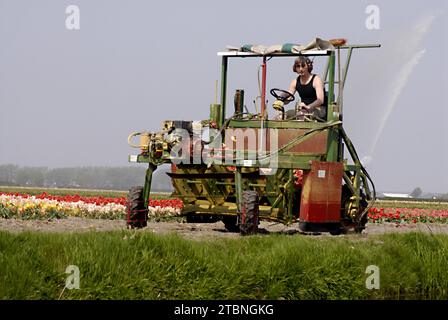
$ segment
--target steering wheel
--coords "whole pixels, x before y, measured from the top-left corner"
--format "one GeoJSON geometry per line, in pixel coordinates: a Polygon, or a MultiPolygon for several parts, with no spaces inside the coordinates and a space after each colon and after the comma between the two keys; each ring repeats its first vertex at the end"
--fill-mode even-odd
{"type": "Polygon", "coordinates": [[[270,90],[271,95],[275,97],[276,99],[281,101],[284,102],[291,102],[295,100],[295,98],[293,94],[292,94],[288,91],[280,89],[274,88],[270,90]]]}

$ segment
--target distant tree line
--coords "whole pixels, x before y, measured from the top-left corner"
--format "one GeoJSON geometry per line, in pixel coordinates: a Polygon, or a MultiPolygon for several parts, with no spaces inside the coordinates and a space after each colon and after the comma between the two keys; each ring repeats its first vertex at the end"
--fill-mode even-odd
{"type": "MultiPolygon", "coordinates": [[[[74,188],[97,189],[120,190],[127,190],[133,186],[143,186],[145,179],[146,171],[146,167],[81,167],[59,168],[37,167],[22,167],[12,164],[0,165],[0,185],[9,186],[22,186],[37,187],[60,188],[74,188]]],[[[152,190],[163,191],[172,191],[172,186],[169,178],[165,173],[169,169],[162,166],[157,169],[154,174],[152,184],[152,190]]]]}

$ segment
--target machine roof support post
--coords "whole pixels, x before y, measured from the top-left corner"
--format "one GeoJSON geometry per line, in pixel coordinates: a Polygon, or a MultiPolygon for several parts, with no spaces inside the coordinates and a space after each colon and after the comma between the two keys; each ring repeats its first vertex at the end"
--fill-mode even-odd
{"type": "Polygon", "coordinates": [[[338,95],[338,102],[340,106],[340,112],[342,115],[343,109],[343,105],[342,107],[343,101],[342,103],[343,97],[343,91],[347,75],[353,49],[354,48],[349,48],[347,54],[345,67],[343,70],[342,82],[340,78],[339,82],[340,92],[341,92],[340,97],[338,95]]]}
{"type": "Polygon", "coordinates": [[[228,57],[224,56],[222,57],[221,84],[221,95],[222,115],[220,119],[219,128],[221,128],[226,118],[226,97],[227,77],[228,61],[228,57]]]}
{"type": "MultiPolygon", "coordinates": [[[[334,109],[334,105],[335,69],[335,52],[332,52],[329,59],[329,75],[328,98],[327,121],[331,122],[339,120],[338,118],[335,118],[334,109]]],[[[326,161],[331,162],[338,161],[338,148],[339,144],[338,133],[338,128],[328,128],[327,156],[326,161]]]]}
{"type": "Polygon", "coordinates": [[[263,120],[266,119],[266,114],[265,116],[266,108],[266,56],[263,56],[262,71],[262,79],[261,98],[261,116],[263,120]]]}
{"type": "Polygon", "coordinates": [[[322,78],[324,82],[324,84],[328,83],[328,78],[327,80],[328,75],[330,59],[330,58],[329,56],[326,60],[326,62],[324,70],[322,77],[322,78]]]}
{"type": "Polygon", "coordinates": [[[338,110],[337,110],[339,114],[342,114],[342,110],[343,96],[342,88],[341,71],[341,66],[340,55],[341,55],[340,51],[340,47],[338,47],[337,50],[337,56],[338,80],[338,96],[337,100],[338,110]]]}

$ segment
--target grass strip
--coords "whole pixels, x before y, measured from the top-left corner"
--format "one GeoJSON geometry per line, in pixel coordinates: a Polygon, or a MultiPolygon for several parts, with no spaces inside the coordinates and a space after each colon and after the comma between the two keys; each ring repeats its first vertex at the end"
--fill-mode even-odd
{"type": "Polygon", "coordinates": [[[260,235],[230,239],[190,240],[177,235],[158,235],[145,232],[124,230],[113,232],[68,233],[64,234],[30,232],[15,234],[0,231],[0,299],[276,299],[448,299],[447,251],[448,236],[422,233],[388,234],[373,236],[347,236],[324,238],[310,236],[260,235]],[[76,265],[80,272],[80,289],[64,289],[68,275],[64,272],[69,265],[76,265]],[[366,281],[369,276],[366,272],[368,265],[377,265],[380,271],[380,289],[366,289],[366,281]]]}

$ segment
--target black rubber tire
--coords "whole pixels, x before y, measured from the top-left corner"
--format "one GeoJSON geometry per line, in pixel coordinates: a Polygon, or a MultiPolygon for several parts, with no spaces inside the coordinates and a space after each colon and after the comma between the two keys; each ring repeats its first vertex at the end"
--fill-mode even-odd
{"type": "Polygon", "coordinates": [[[337,236],[335,235],[340,235],[342,232],[341,228],[340,228],[333,230],[329,231],[330,235],[337,236]]]}
{"type": "Polygon", "coordinates": [[[343,234],[347,234],[347,228],[342,225],[341,226],[335,229],[329,231],[330,234],[334,236],[343,234]]]}
{"type": "MultiPolygon", "coordinates": [[[[361,219],[361,224],[355,227],[355,232],[358,233],[362,233],[362,232],[365,228],[366,223],[367,225],[368,219],[368,213],[366,213],[361,219]]],[[[368,203],[364,194],[362,192],[361,194],[360,207],[359,212],[362,213],[368,205],[368,203]]]]}
{"type": "Polygon", "coordinates": [[[128,227],[133,228],[142,228],[147,226],[148,214],[148,210],[144,206],[143,191],[143,187],[138,186],[136,187],[132,187],[129,191],[127,198],[127,217],[126,222],[128,227]]]}
{"type": "Polygon", "coordinates": [[[222,222],[224,223],[226,230],[228,230],[230,232],[239,232],[240,230],[240,228],[237,223],[238,223],[238,218],[235,216],[225,216],[222,218],[222,222]]]}
{"type": "Polygon", "coordinates": [[[259,199],[257,191],[244,191],[243,193],[242,210],[240,222],[240,234],[243,235],[255,234],[258,230],[259,204],[259,199]]]}

